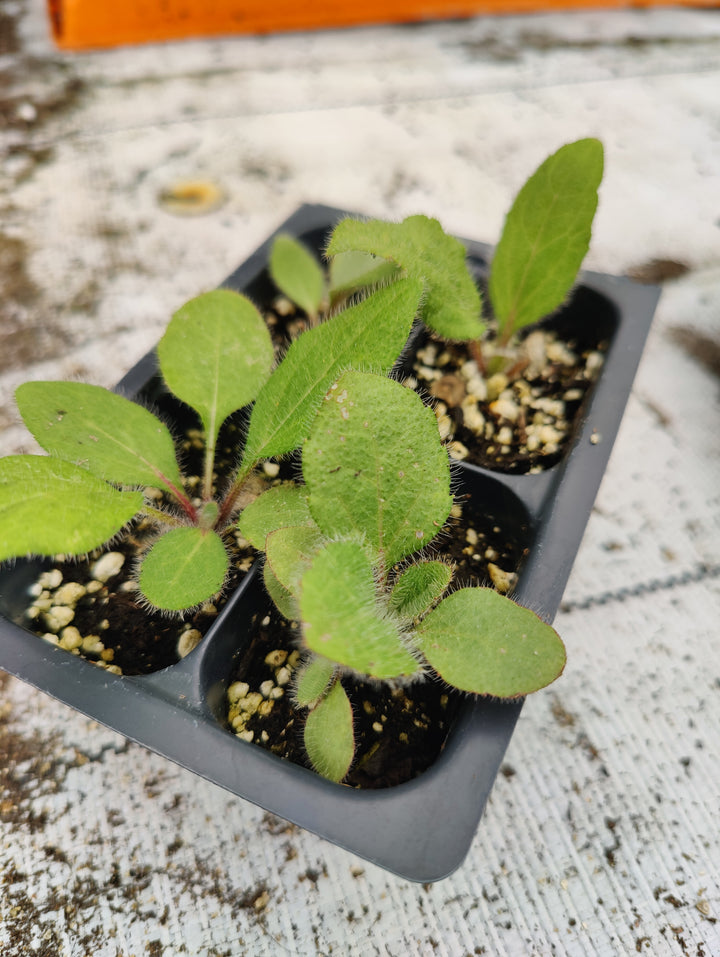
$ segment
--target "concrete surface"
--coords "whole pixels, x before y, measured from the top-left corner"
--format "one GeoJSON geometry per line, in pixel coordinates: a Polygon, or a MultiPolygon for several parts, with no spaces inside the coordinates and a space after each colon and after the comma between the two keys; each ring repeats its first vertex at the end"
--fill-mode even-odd
{"type": "Polygon", "coordinates": [[[0,951],[4,957],[125,957],[191,955],[511,955],[720,955],[720,857],[719,472],[720,456],[720,12],[674,9],[541,15],[261,38],[242,37],[62,56],[50,44],[41,0],[3,0],[0,26],[0,452],[30,447],[12,406],[12,390],[26,378],[78,377],[110,386],[157,340],[171,312],[187,297],[214,286],[302,201],[317,201],[379,215],[433,214],[458,235],[493,241],[514,191],[543,157],[567,140],[598,134],[606,145],[607,169],[588,267],[610,272],[653,271],[653,260],[670,260],[657,317],[613,457],[556,623],[569,649],[569,666],[560,683],[528,700],[469,858],[454,876],[429,887],[410,884],[267,815],[5,676],[0,699],[1,854],[0,951]],[[164,209],[158,198],[178,180],[202,177],[222,187],[227,201],[208,215],[179,218],[164,209]]]}

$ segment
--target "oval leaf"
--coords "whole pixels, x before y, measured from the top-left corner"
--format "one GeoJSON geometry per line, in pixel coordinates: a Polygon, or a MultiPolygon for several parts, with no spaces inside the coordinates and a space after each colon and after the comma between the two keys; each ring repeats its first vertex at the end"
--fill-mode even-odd
{"type": "Polygon", "coordinates": [[[266,561],[263,565],[263,580],[269,596],[281,614],[288,620],[295,621],[299,619],[299,609],[297,601],[289,591],[282,585],[274,574],[269,564],[266,561]]]}
{"type": "Polygon", "coordinates": [[[491,266],[489,294],[497,320],[504,337],[549,314],[561,305],[571,289],[590,244],[592,223],[598,203],[597,191],[603,174],[603,147],[598,139],[587,138],[564,146],[546,160],[522,187],[509,212],[491,266]]]}
{"type": "Polygon", "coordinates": [[[304,738],[305,747],[312,764],[319,774],[335,782],[341,782],[348,772],[352,762],[355,748],[352,709],[348,698],[340,682],[336,682],[329,693],[309,714],[305,725],[304,738]]]}
{"type": "Polygon", "coordinates": [[[313,651],[359,673],[379,678],[390,678],[419,673],[419,664],[403,644],[396,622],[382,613],[382,608],[376,604],[373,570],[361,546],[350,542],[332,542],[317,554],[301,582],[300,601],[304,643],[313,651]]]}
{"type": "Polygon", "coordinates": [[[281,485],[267,489],[244,509],[238,522],[238,527],[244,538],[260,551],[264,551],[267,535],[280,528],[305,525],[310,527],[315,524],[309,509],[307,490],[301,486],[291,485],[281,485]]]}
{"type": "Polygon", "coordinates": [[[312,318],[316,317],[321,308],[325,295],[325,279],[323,271],[316,259],[305,246],[292,236],[281,234],[274,240],[269,259],[269,269],[271,277],[280,290],[312,318]]]}
{"type": "Polygon", "coordinates": [[[16,394],[17,403],[25,424],[41,446],[49,452],[90,471],[99,477],[120,485],[143,486],[182,485],[171,434],[160,420],[140,405],[120,395],[98,386],[74,382],[27,382],[18,387],[16,394]]]}
{"type": "Polygon", "coordinates": [[[335,663],[317,655],[313,655],[296,671],[295,688],[295,699],[298,705],[305,707],[313,707],[326,692],[336,669],[335,663]]]}
{"type": "Polygon", "coordinates": [[[502,698],[513,698],[525,695],[548,685],[562,673],[566,659],[564,646],[554,629],[529,610],[488,588],[466,588],[455,592],[443,600],[418,626],[416,634],[417,644],[429,663],[448,684],[465,691],[502,698]]]}
{"type": "Polygon", "coordinates": [[[385,569],[430,542],[445,523],[452,505],[448,456],[441,443],[434,414],[414,392],[387,378],[351,371],[342,376],[326,397],[303,449],[303,471],[310,497],[310,508],[320,529],[329,537],[357,534],[379,554],[385,569]]]}
{"type": "Polygon", "coordinates": [[[199,413],[207,435],[208,445],[213,448],[220,426],[229,415],[252,401],[271,372],[274,356],[272,343],[267,326],[257,309],[246,297],[227,289],[218,289],[194,298],[176,312],[158,346],[158,357],[163,377],[173,393],[199,413]]]}
{"type": "Polygon", "coordinates": [[[349,368],[362,368],[384,374],[390,371],[407,340],[421,296],[422,286],[414,280],[402,280],[385,289],[379,290],[361,303],[347,309],[313,329],[307,331],[292,343],[285,357],[261,391],[252,410],[241,472],[246,472],[261,459],[290,452],[299,447],[306,438],[315,413],[332,382],[343,371],[349,368]]]}
{"type": "Polygon", "coordinates": [[[279,529],[269,534],[266,540],[266,559],[279,583],[293,595],[298,595],[301,579],[325,541],[324,537],[317,527],[296,526],[279,529]]]}
{"type": "Polygon", "coordinates": [[[0,459],[0,560],[29,555],[51,556],[57,554],[82,555],[106,543],[134,517],[143,506],[143,494],[136,491],[120,491],[87,471],[60,459],[45,456],[19,455],[0,459]]]}
{"type": "Polygon", "coordinates": [[[445,233],[437,220],[418,215],[397,223],[374,220],[365,222],[349,219],[342,220],[334,230],[327,249],[328,257],[354,250],[373,254],[397,264],[409,276],[422,281],[424,290],[421,318],[426,325],[444,338],[459,340],[478,338],[482,334],[484,326],[481,320],[481,298],[476,285],[467,268],[465,248],[461,242],[445,233]]]}
{"type": "Polygon", "coordinates": [[[175,611],[185,610],[212,598],[222,589],[226,578],[229,562],[222,540],[215,532],[193,527],[174,528],[160,537],[152,546],[144,558],[141,566],[139,583],[141,592],[152,606],[162,610],[175,611]]]}
{"type": "Polygon", "coordinates": [[[450,583],[452,576],[452,570],[449,565],[439,561],[426,561],[412,565],[399,576],[392,590],[390,598],[391,606],[399,616],[415,619],[429,609],[442,595],[450,583]]]}

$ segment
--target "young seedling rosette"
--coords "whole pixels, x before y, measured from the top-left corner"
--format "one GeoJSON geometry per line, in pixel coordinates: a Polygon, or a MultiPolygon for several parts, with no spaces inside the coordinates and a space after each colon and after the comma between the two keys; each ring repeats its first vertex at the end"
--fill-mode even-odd
{"type": "Polygon", "coordinates": [[[330,387],[302,449],[304,487],[278,487],[262,495],[242,514],[240,530],[266,551],[266,581],[279,583],[283,599],[277,606],[300,621],[306,658],[297,683],[297,705],[308,710],[305,737],[306,751],[317,771],[333,780],[342,781],[352,764],[352,711],[341,681],[350,676],[392,683],[420,680],[431,672],[452,687],[475,694],[504,698],[520,697],[551,683],[564,670],[565,649],[556,632],[536,615],[487,587],[450,589],[453,571],[447,563],[417,555],[443,528],[452,507],[449,463],[432,413],[414,392],[389,379],[366,373],[347,372],[330,387]],[[392,409],[392,417],[379,414],[380,409],[392,409]]]}
{"type": "MultiPolygon", "coordinates": [[[[389,378],[417,319],[438,339],[468,342],[482,370],[483,298],[468,268],[463,244],[445,233],[436,219],[413,215],[399,223],[342,219],[328,238],[325,266],[295,238],[280,235],[270,253],[268,270],[278,289],[304,311],[308,325],[277,363],[266,321],[249,298],[224,288],[196,297],[176,311],[157,349],[158,368],[169,390],[195,413],[204,433],[204,460],[199,483],[184,473],[172,431],[150,410],[106,389],[74,382],[28,382],[17,389],[17,404],[26,425],[46,455],[10,456],[0,460],[0,561],[27,556],[82,556],[103,547],[140,521],[151,530],[136,570],[140,595],[146,606],[178,614],[213,599],[226,588],[237,530],[264,555],[263,577],[268,593],[284,616],[300,622],[304,659],[295,684],[296,705],[307,712],[304,743],[313,765],[329,779],[341,781],[354,761],[353,709],[343,683],[353,676],[394,685],[434,678],[466,693],[513,699],[544,687],[563,671],[566,651],[554,630],[529,611],[489,588],[457,588],[451,566],[426,551],[446,522],[452,506],[450,470],[433,411],[415,393],[389,378]],[[223,422],[246,408],[245,438],[234,469],[220,481],[216,473],[218,440],[223,422]],[[257,496],[256,470],[266,461],[300,451],[303,483],[284,483],[257,496]]],[[[588,246],[603,164],[602,145],[586,138],[563,147],[545,161],[523,187],[510,211],[491,266],[488,291],[500,344],[509,346],[521,330],[560,306],[571,289],[588,246]]]]}

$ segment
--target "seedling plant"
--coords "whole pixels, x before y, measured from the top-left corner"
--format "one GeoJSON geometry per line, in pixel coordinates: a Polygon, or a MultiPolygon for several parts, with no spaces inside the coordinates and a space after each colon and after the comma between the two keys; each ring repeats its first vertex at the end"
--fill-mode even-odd
{"type": "MultiPolygon", "coordinates": [[[[448,463],[433,414],[413,393],[387,377],[406,344],[416,317],[441,338],[478,342],[484,328],[480,293],[466,265],[464,247],[431,219],[416,215],[399,224],[342,220],[328,241],[329,276],[297,241],[283,236],[274,246],[268,267],[279,288],[303,308],[310,323],[277,365],[266,321],[247,297],[223,288],[186,303],[173,317],[157,348],[159,370],[169,391],[198,414],[205,434],[204,467],[199,489],[188,486],[172,432],[150,409],[104,388],[75,382],[27,382],[15,394],[23,421],[46,454],[8,456],[0,461],[0,560],[33,555],[82,556],[106,544],[141,519],[155,530],[136,568],[140,599],[151,608],[181,614],[223,591],[230,568],[229,547],[237,529],[266,556],[264,576],[268,592],[284,614],[300,621],[306,658],[296,688],[297,706],[308,709],[304,743],[315,767],[328,778],[341,781],[353,759],[352,715],[342,681],[351,674],[392,682],[412,682],[429,673],[468,693],[513,698],[545,686],[562,672],[565,656],[559,637],[534,614],[488,588],[454,588],[450,566],[424,552],[446,522],[452,504],[448,463]],[[253,474],[262,462],[301,450],[303,484],[275,487],[252,502],[253,474]],[[217,435],[228,416],[250,406],[245,443],[227,480],[216,475],[217,435]]],[[[587,247],[602,166],[602,149],[596,140],[583,140],[560,149],[530,178],[511,209],[491,269],[489,295],[504,343],[566,298],[587,247]]]]}

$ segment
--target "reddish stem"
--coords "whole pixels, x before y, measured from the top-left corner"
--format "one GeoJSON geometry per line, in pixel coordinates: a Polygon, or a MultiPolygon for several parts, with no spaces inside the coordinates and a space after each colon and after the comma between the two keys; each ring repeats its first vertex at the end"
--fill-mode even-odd
{"type": "Polygon", "coordinates": [[[174,497],[190,520],[196,525],[198,522],[198,514],[190,499],[169,480],[162,473],[158,472],[158,476],[162,482],[174,497]]]}
{"type": "Polygon", "coordinates": [[[479,339],[474,339],[469,342],[469,351],[473,359],[476,363],[481,374],[484,378],[487,374],[487,369],[483,353],[482,352],[481,343],[479,339]]]}

